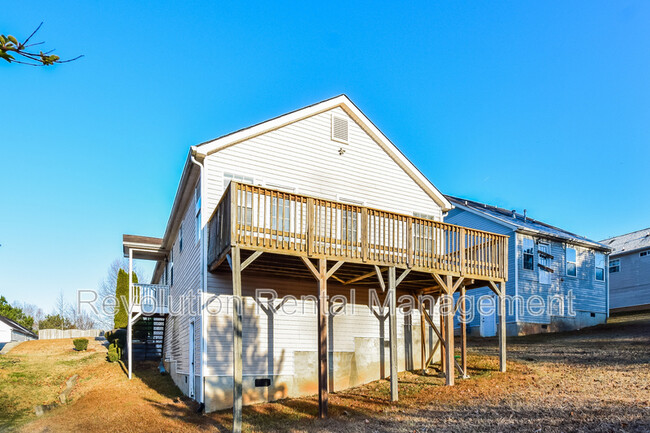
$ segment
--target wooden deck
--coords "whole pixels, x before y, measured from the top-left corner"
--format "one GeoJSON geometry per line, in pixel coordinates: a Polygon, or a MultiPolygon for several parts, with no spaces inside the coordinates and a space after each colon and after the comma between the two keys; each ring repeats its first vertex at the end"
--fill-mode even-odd
{"type": "Polygon", "coordinates": [[[222,197],[208,223],[208,264],[211,271],[221,263],[231,247],[238,246],[242,249],[370,265],[391,266],[423,272],[499,282],[507,280],[508,236],[467,228],[398,213],[239,183],[233,181],[222,197]]]}
{"type": "MultiPolygon", "coordinates": [[[[230,271],[232,275],[233,301],[233,431],[241,431],[242,413],[242,271],[269,273],[274,276],[306,277],[316,279],[318,287],[318,381],[319,417],[326,418],[328,403],[328,280],[332,278],[343,284],[379,283],[389,300],[389,332],[391,401],[397,401],[397,324],[396,320],[397,288],[415,294],[432,294],[441,307],[444,302],[452,313],[441,315],[440,325],[436,325],[425,312],[420,301],[420,313],[427,321],[422,321],[421,330],[424,334],[427,323],[438,336],[441,346],[441,364],[448,385],[453,385],[457,368],[466,377],[466,326],[461,321],[461,365],[456,360],[454,354],[454,294],[458,289],[463,297],[466,289],[489,286],[499,297],[499,339],[500,371],[506,371],[505,340],[505,282],[507,278],[508,236],[457,226],[403,214],[235,182],[231,182],[208,222],[208,268],[210,272],[230,271]]],[[[425,370],[437,348],[431,347],[425,364],[426,341],[421,337],[422,361],[425,370]]],[[[463,302],[460,311],[461,316],[465,315],[463,302]]]]}

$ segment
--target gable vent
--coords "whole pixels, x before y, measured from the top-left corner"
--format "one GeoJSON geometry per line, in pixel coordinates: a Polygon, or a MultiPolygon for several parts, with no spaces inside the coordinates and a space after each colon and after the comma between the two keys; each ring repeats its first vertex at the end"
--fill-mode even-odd
{"type": "Polygon", "coordinates": [[[348,143],[349,130],[348,119],[346,118],[333,115],[332,118],[332,139],[339,142],[348,143]]]}

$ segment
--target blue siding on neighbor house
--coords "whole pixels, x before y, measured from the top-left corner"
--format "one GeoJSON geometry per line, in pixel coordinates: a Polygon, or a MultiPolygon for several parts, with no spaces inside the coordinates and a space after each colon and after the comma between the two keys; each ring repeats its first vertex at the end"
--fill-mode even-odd
{"type": "MultiPolygon", "coordinates": [[[[515,261],[515,255],[514,232],[511,228],[470,212],[455,208],[448,212],[445,218],[445,222],[453,224],[506,235],[510,236],[508,244],[508,261],[509,265],[508,274],[508,280],[506,283],[506,293],[511,296],[515,296],[515,268],[513,265],[515,261]]],[[[467,297],[473,300],[472,308],[475,313],[468,326],[479,326],[480,318],[477,309],[477,302],[482,296],[494,294],[489,288],[485,287],[471,290],[467,292],[467,297]]],[[[506,323],[514,323],[516,320],[516,312],[513,308],[508,310],[506,323]]]]}
{"type": "MultiPolygon", "coordinates": [[[[573,294],[573,310],[607,314],[607,288],[606,281],[595,281],[595,250],[548,239],[542,235],[536,236],[524,235],[516,232],[505,224],[498,223],[490,219],[462,209],[456,208],[448,213],[444,222],[509,235],[509,267],[506,291],[508,295],[514,296],[516,291],[523,299],[524,305],[516,307],[518,321],[514,316],[513,311],[508,310],[507,322],[532,323],[549,324],[552,317],[569,317],[569,293],[573,294]],[[550,253],[553,257],[550,261],[550,266],[554,271],[550,276],[550,284],[539,284],[539,270],[536,265],[533,270],[523,269],[523,237],[534,239],[534,264],[539,263],[538,242],[549,243],[550,253]],[[535,295],[541,296],[545,303],[549,303],[549,297],[562,298],[562,312],[558,300],[553,301],[553,309],[540,316],[532,314],[525,307],[529,299],[535,295]],[[566,276],[566,245],[576,248],[577,258],[577,277],[566,276]],[[516,284],[515,267],[517,267],[518,284],[516,284]]],[[[475,300],[486,294],[490,294],[491,290],[482,288],[469,291],[467,295],[473,295],[475,300]]],[[[479,326],[480,318],[477,312],[468,326],[479,326]]],[[[609,277],[605,268],[605,280],[609,277]]]]}

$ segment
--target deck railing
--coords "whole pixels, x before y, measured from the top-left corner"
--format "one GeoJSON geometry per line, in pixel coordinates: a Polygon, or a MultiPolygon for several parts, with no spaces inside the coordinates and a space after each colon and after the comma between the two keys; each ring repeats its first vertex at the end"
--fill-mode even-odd
{"type": "Polygon", "coordinates": [[[208,263],[212,264],[224,254],[231,245],[272,252],[382,265],[399,266],[467,276],[507,279],[507,236],[462,227],[402,214],[275,190],[231,181],[208,224],[208,263]]]}
{"type": "Polygon", "coordinates": [[[169,301],[169,286],[165,285],[160,285],[133,283],[132,288],[132,300],[133,312],[138,313],[140,312],[154,314],[163,314],[168,311],[169,301]]]}

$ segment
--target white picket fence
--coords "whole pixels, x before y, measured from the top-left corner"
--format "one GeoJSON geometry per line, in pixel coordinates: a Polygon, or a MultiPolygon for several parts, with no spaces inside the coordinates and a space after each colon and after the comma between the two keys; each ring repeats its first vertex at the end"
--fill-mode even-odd
{"type": "Polygon", "coordinates": [[[74,338],[93,338],[98,337],[103,335],[104,331],[96,329],[90,330],[85,330],[71,329],[67,330],[53,329],[44,329],[38,331],[39,340],[53,339],[74,338]]]}

